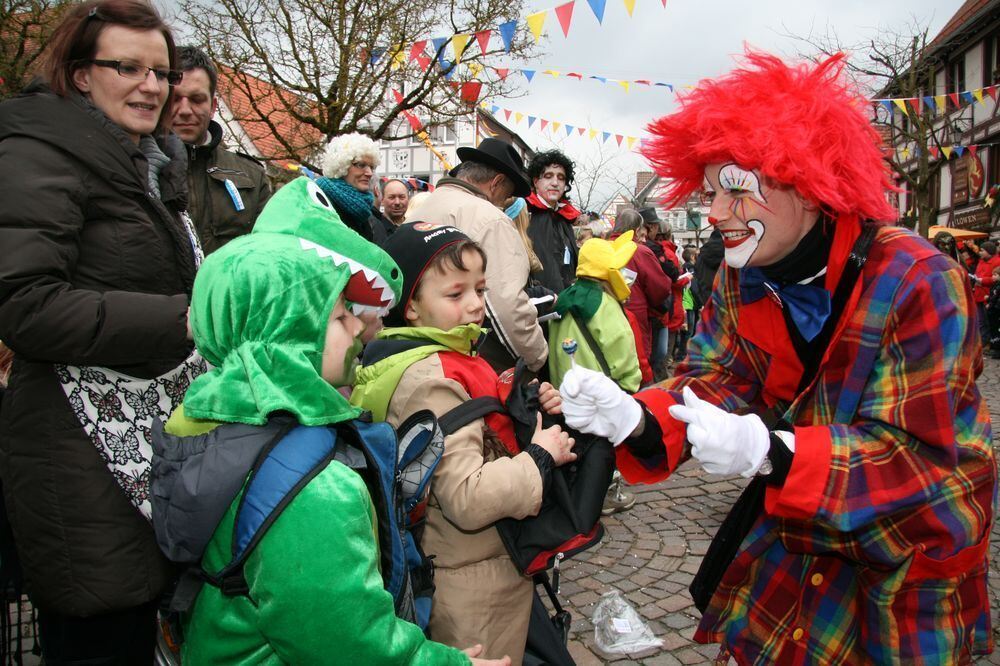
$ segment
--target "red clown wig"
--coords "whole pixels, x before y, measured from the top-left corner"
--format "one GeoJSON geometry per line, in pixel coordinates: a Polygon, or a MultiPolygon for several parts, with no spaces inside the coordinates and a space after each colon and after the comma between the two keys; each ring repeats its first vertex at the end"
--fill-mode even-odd
{"type": "Polygon", "coordinates": [[[696,89],[680,97],[680,110],[653,122],[648,129],[655,138],[645,143],[642,152],[659,175],[670,180],[665,190],[667,205],[676,205],[702,186],[704,170],[708,164],[732,162],[745,169],[758,171],[776,182],[793,187],[801,196],[835,217],[848,214],[878,221],[895,220],[896,213],[886,200],[886,191],[893,189],[880,138],[866,117],[867,102],[848,85],[843,76],[844,54],[837,54],[818,64],[790,66],[775,56],[750,50],[746,54],[747,65],[717,79],[702,81],[696,89]]]}

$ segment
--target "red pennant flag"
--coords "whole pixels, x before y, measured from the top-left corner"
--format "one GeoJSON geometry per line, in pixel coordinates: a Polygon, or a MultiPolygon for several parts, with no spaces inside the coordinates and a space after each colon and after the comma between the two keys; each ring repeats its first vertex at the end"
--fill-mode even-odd
{"type": "Polygon", "coordinates": [[[475,105],[478,101],[483,83],[479,81],[462,82],[460,97],[462,101],[470,105],[475,105]]]}
{"type": "Polygon", "coordinates": [[[499,77],[501,81],[505,81],[509,73],[509,69],[505,68],[494,68],[499,77]]]}
{"type": "Polygon", "coordinates": [[[417,56],[417,61],[422,71],[426,72],[428,68],[431,61],[430,57],[423,53],[422,53],[417,56]]]}
{"type": "Polygon", "coordinates": [[[967,146],[967,150],[972,157],[975,157],[978,149],[978,145],[969,145],[971,146],[967,146]]]}
{"type": "Polygon", "coordinates": [[[921,104],[922,102],[920,98],[909,98],[908,101],[915,114],[916,115],[920,115],[921,104]]]}
{"type": "Polygon", "coordinates": [[[399,91],[394,89],[392,91],[394,98],[397,104],[398,104],[402,103],[403,99],[403,97],[399,91]]]}
{"type": "Polygon", "coordinates": [[[586,129],[585,127],[578,127],[577,129],[578,133],[582,136],[585,133],[586,129]]]}
{"type": "Polygon", "coordinates": [[[667,0],[661,0],[663,7],[666,8],[667,0]]]}
{"type": "Polygon", "coordinates": [[[567,73],[567,77],[571,78],[575,78],[579,80],[582,80],[582,74],[574,72],[567,73]]]}
{"type": "Polygon", "coordinates": [[[451,80],[453,81],[448,81],[448,82],[456,93],[459,91],[460,83],[456,81],[451,80]]]}
{"type": "Polygon", "coordinates": [[[505,119],[509,121],[512,111],[508,109],[504,109],[505,119]]]}
{"type": "Polygon", "coordinates": [[[408,182],[412,189],[416,190],[417,188],[417,184],[416,179],[412,178],[411,178],[406,182],[408,182]]]}
{"type": "Polygon", "coordinates": [[[948,96],[951,100],[955,107],[958,108],[961,106],[958,93],[949,93],[948,96]]]}
{"type": "Polygon", "coordinates": [[[635,83],[646,85],[651,85],[651,82],[648,80],[641,79],[643,80],[635,80],[635,83]]]}
{"type": "Polygon", "coordinates": [[[572,15],[575,3],[575,0],[573,0],[555,8],[555,12],[565,37],[568,37],[568,33],[570,25],[572,19],[572,15]]]}
{"type": "Polygon", "coordinates": [[[935,146],[933,146],[929,148],[930,155],[936,160],[939,156],[939,148],[935,146]]]}
{"type": "Polygon", "coordinates": [[[545,119],[541,119],[541,125],[540,127],[541,131],[544,131],[549,122],[549,121],[545,119]]]}
{"type": "Polygon", "coordinates": [[[491,35],[491,30],[488,29],[473,33],[481,50],[482,54],[486,55],[488,48],[491,35]]]}
{"type": "Polygon", "coordinates": [[[995,102],[997,100],[998,90],[1000,86],[994,85],[989,87],[985,89],[995,102]]]}
{"type": "Polygon", "coordinates": [[[414,43],[411,47],[408,60],[411,61],[417,60],[419,56],[423,54],[425,50],[426,46],[426,40],[421,40],[414,43]]]}
{"type": "Polygon", "coordinates": [[[622,141],[624,137],[622,136],[624,135],[616,134],[615,137],[618,145],[621,146],[622,141]]]}

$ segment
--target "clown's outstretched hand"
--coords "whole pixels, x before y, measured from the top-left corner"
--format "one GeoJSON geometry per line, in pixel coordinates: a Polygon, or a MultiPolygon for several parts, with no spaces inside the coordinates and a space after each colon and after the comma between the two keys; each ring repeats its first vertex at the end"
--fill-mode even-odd
{"type": "Polygon", "coordinates": [[[568,426],[579,431],[604,437],[617,445],[630,436],[639,424],[642,416],[642,409],[638,402],[621,389],[615,382],[601,373],[577,366],[570,369],[564,376],[560,388],[563,415],[568,426]]]}
{"type": "Polygon", "coordinates": [[[731,414],[697,397],[690,387],[683,387],[684,404],[669,407],[670,416],[687,424],[687,438],[692,447],[691,453],[702,465],[705,471],[711,474],[753,476],[760,468],[769,450],[770,434],[762,420],[754,414],[742,415],[731,414]]]}

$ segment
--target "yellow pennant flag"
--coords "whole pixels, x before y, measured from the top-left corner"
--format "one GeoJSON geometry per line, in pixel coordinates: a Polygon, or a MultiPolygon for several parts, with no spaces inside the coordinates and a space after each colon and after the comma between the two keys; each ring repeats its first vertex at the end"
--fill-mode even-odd
{"type": "Polygon", "coordinates": [[[908,159],[910,155],[910,150],[908,147],[904,147],[901,151],[901,155],[903,159],[908,159]]]}
{"type": "Polygon", "coordinates": [[[561,125],[561,123],[557,121],[552,121],[551,126],[552,124],[552,131],[554,132],[558,130],[561,125]]]}
{"type": "Polygon", "coordinates": [[[631,150],[636,140],[636,137],[629,136],[627,137],[626,138],[627,143],[627,147],[630,151],[631,150]]]}
{"type": "Polygon", "coordinates": [[[451,41],[455,56],[455,61],[459,62],[466,47],[471,38],[471,35],[465,34],[458,34],[453,37],[451,41]]]}
{"type": "Polygon", "coordinates": [[[515,122],[520,123],[524,117],[524,114],[520,112],[515,112],[515,122]]]}
{"type": "Polygon", "coordinates": [[[403,49],[403,45],[395,45],[391,51],[391,63],[390,68],[394,70],[399,68],[405,65],[405,54],[403,49]]]}
{"type": "Polygon", "coordinates": [[[937,113],[942,113],[946,111],[946,105],[947,103],[945,95],[938,95],[934,97],[936,109],[937,113]]]}
{"type": "Polygon", "coordinates": [[[530,31],[534,37],[537,44],[539,42],[543,30],[543,26],[547,15],[547,10],[529,15],[525,19],[530,31]]]}
{"type": "Polygon", "coordinates": [[[627,94],[629,92],[630,82],[625,80],[619,80],[617,83],[624,89],[627,94]]]}
{"type": "Polygon", "coordinates": [[[981,88],[972,91],[974,96],[980,104],[984,103],[983,93],[983,89],[981,88]]]}
{"type": "Polygon", "coordinates": [[[470,74],[473,79],[478,79],[479,75],[483,70],[483,66],[477,62],[472,61],[467,63],[470,74]]]}
{"type": "Polygon", "coordinates": [[[623,0],[626,9],[630,18],[633,14],[633,12],[635,5],[635,0],[623,0]]]}
{"type": "Polygon", "coordinates": [[[906,100],[897,98],[892,100],[895,105],[906,115],[908,114],[907,106],[906,104],[906,100]]]}
{"type": "Polygon", "coordinates": [[[594,139],[598,132],[598,130],[594,129],[590,129],[588,135],[589,133],[589,137],[592,141],[594,139]]]}
{"type": "Polygon", "coordinates": [[[953,149],[952,147],[948,146],[942,146],[941,149],[942,153],[944,154],[946,159],[950,159],[953,149]]]}
{"type": "Polygon", "coordinates": [[[543,74],[547,74],[553,77],[554,78],[558,78],[559,74],[561,73],[555,70],[545,70],[544,69],[543,74]]]}

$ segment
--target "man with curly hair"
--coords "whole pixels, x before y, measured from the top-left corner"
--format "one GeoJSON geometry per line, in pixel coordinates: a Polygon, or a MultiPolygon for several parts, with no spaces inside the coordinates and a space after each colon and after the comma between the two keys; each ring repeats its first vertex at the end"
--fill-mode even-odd
{"type": "Polygon", "coordinates": [[[534,250],[542,263],[543,271],[535,276],[542,286],[558,293],[574,282],[577,264],[577,247],[573,223],[582,213],[569,202],[567,197],[574,179],[574,164],[567,156],[557,149],[534,154],[528,166],[528,177],[532,184],[532,192],[526,199],[531,215],[528,232],[534,250]]]}
{"type": "Polygon", "coordinates": [[[911,231],[886,224],[897,216],[885,197],[892,185],[880,140],[870,122],[870,105],[846,80],[842,53],[816,63],[792,65],[765,53],[747,52],[745,65],[681,96],[679,110],[652,123],[644,154],[667,184],[667,205],[675,205],[700,189],[712,223],[722,234],[724,264],[676,376],[631,397],[601,374],[578,368],[567,373],[561,386],[567,425],[617,442],[618,467],[627,482],[658,482],[691,454],[707,472],[752,479],[717,533],[690,588],[702,615],[694,639],[722,644],[720,659],[744,664],[967,663],[993,649],[987,578],[997,472],[988,407],[975,382],[983,367],[971,291],[964,270],[911,231]]]}

